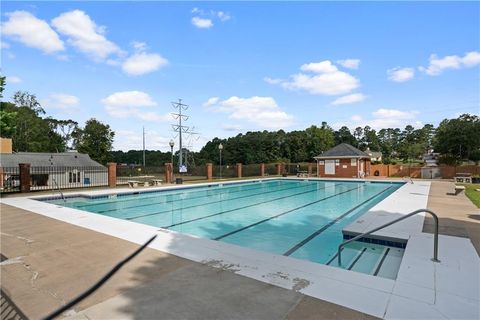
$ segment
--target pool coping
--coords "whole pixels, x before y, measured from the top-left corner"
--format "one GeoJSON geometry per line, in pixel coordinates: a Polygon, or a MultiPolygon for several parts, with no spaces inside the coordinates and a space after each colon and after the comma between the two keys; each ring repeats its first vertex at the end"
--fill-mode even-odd
{"type": "MultiPolygon", "coordinates": [[[[214,267],[230,270],[238,274],[334,303],[378,317],[394,317],[405,299],[420,305],[422,312],[426,310],[432,314],[439,315],[438,308],[427,299],[433,290],[435,296],[441,294],[452,294],[472,308],[472,303],[478,302],[478,295],[472,298],[458,293],[458,288],[451,285],[444,286],[442,293],[438,289],[438,279],[427,277],[419,284],[414,274],[424,274],[428,271],[444,265],[448,268],[446,251],[440,257],[445,262],[437,266],[429,260],[431,235],[422,233],[423,219],[422,215],[405,224],[383,230],[381,235],[401,239],[405,238],[409,240],[396,281],[340,269],[299,259],[259,251],[222,242],[199,238],[159,228],[70,208],[66,208],[35,200],[46,196],[44,195],[0,199],[6,204],[136,243],[141,244],[154,233],[159,235],[150,247],[214,267]]],[[[412,208],[426,208],[430,181],[405,184],[343,230],[353,232],[358,232],[399,214],[408,214],[412,208]]],[[[460,261],[462,265],[478,265],[478,261],[470,253],[468,243],[453,237],[441,236],[440,241],[446,248],[454,243],[466,252],[466,258],[460,261]]],[[[65,195],[80,194],[100,195],[105,194],[132,193],[131,190],[113,190],[70,192],[65,195]]],[[[178,186],[154,188],[139,188],[134,191],[170,190],[186,187],[178,186]]],[[[367,181],[363,179],[338,179],[310,178],[310,180],[349,181],[367,181]]],[[[220,182],[224,184],[247,183],[258,179],[220,182]]],[[[218,184],[218,182],[207,182],[192,187],[199,187],[218,184]]],[[[400,182],[386,179],[371,182],[400,182]]],[[[264,180],[275,180],[283,178],[269,178],[264,180]]],[[[455,254],[456,249],[448,254],[455,254]]]]}

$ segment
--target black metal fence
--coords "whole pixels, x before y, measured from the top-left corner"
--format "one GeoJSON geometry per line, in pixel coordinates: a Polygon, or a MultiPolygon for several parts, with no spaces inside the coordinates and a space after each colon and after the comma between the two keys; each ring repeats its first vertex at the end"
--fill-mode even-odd
{"type": "Polygon", "coordinates": [[[117,170],[116,174],[117,178],[117,185],[124,185],[128,184],[128,181],[136,181],[141,182],[158,179],[160,180],[164,179],[165,171],[165,166],[152,167],[132,166],[117,166],[117,170]]]}
{"type": "Polygon", "coordinates": [[[0,170],[0,189],[1,193],[5,193],[18,192],[20,191],[20,176],[19,167],[17,166],[15,167],[1,167],[0,170]]]}
{"type": "Polygon", "coordinates": [[[57,166],[33,167],[30,168],[30,190],[34,191],[37,190],[65,189],[106,186],[108,185],[108,172],[107,168],[98,166],[92,167],[62,166],[63,167],[57,166]]]}

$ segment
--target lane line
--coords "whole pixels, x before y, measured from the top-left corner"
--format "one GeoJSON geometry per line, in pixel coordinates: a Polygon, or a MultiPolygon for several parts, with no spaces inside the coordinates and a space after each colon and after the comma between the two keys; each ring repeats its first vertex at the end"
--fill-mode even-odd
{"type": "Polygon", "coordinates": [[[292,197],[321,190],[326,189],[330,187],[334,187],[339,185],[331,185],[333,186],[328,186],[321,188],[316,188],[313,190],[306,191],[286,196],[280,197],[265,201],[233,209],[224,211],[218,213],[212,214],[206,216],[193,219],[174,224],[168,226],[162,227],[167,229],[171,227],[188,223],[200,220],[227,213],[240,210],[247,208],[256,206],[267,203],[292,197]]]}
{"type": "Polygon", "coordinates": [[[151,213],[138,216],[123,218],[129,220],[133,220],[144,217],[161,214],[166,213],[172,213],[172,211],[174,211],[194,208],[212,204],[219,203],[226,201],[235,200],[245,198],[262,195],[269,193],[288,190],[298,188],[310,187],[313,185],[308,185],[300,186],[296,185],[296,186],[286,188],[278,190],[274,190],[266,192],[260,193],[251,194],[234,198],[223,199],[200,204],[193,205],[180,208],[174,209],[165,210],[151,213]]]}
{"type": "MultiPolygon", "coordinates": [[[[121,208],[120,210],[149,206],[154,206],[160,204],[172,203],[175,202],[184,200],[187,201],[200,198],[211,197],[220,195],[224,195],[228,194],[229,195],[233,193],[243,192],[255,190],[264,188],[261,186],[257,188],[251,188],[229,192],[221,192],[214,195],[208,195],[208,194],[192,197],[190,197],[186,199],[174,199],[162,202],[156,202],[139,205],[130,206],[121,208]]],[[[102,213],[116,211],[120,209],[117,208],[113,208],[115,209],[111,209],[98,211],[95,213],[102,213]]],[[[206,191],[215,191],[219,189],[213,189],[211,190],[203,190],[206,191]]],[[[148,197],[148,199],[151,199],[155,197],[153,197],[148,197]]],[[[233,200],[239,198],[230,198],[233,200]]],[[[137,200],[145,200],[143,199],[134,199],[137,200]]],[[[286,189],[293,188],[291,187],[290,187],[286,189]]],[[[183,193],[179,193],[177,194],[181,194],[183,193]]]]}
{"type": "Polygon", "coordinates": [[[234,234],[240,232],[257,225],[268,221],[279,217],[292,212],[309,206],[320,202],[337,196],[354,190],[358,190],[360,187],[364,187],[364,185],[363,185],[356,187],[324,198],[317,200],[287,211],[281,213],[249,225],[233,231],[218,237],[217,237],[212,240],[219,240],[234,234]]]}
{"type": "Polygon", "coordinates": [[[391,186],[386,188],[378,193],[350,209],[336,218],[325,225],[321,228],[314,232],[306,238],[288,250],[282,255],[286,256],[290,255],[299,249],[307,243],[323,232],[343,218],[360,207],[372,200],[381,194],[382,194],[394,186],[391,186]]]}
{"type": "MultiPolygon", "coordinates": [[[[193,194],[203,192],[207,192],[213,190],[228,190],[241,187],[249,184],[243,182],[243,185],[229,185],[227,186],[223,185],[220,189],[219,185],[214,186],[216,188],[212,188],[212,186],[189,188],[193,189],[197,188],[202,190],[194,190],[190,192],[187,192],[187,194],[193,194]]],[[[185,192],[169,193],[168,192],[173,190],[160,190],[156,191],[151,191],[142,193],[132,194],[128,194],[121,197],[136,196],[143,194],[149,194],[162,193],[166,196],[173,196],[185,194],[185,192]]],[[[90,203],[76,206],[76,208],[82,208],[92,206],[107,204],[113,204],[118,203],[118,198],[115,200],[106,201],[94,203],[90,203]]],[[[254,182],[250,184],[255,187],[256,188],[252,188],[246,189],[233,191],[228,193],[233,193],[240,192],[246,190],[252,190],[259,189],[263,186],[257,188],[258,184],[263,185],[279,181],[272,180],[274,181],[261,182],[254,182]]],[[[139,199],[140,198],[128,199],[122,200],[122,202],[138,201],[139,199]]],[[[154,199],[158,197],[158,195],[155,196],[147,197],[141,199],[141,200],[150,199],[154,199]]],[[[198,197],[203,197],[202,195],[198,197]]]]}
{"type": "Polygon", "coordinates": [[[375,276],[377,276],[387,256],[390,250],[390,248],[386,248],[386,250],[382,257],[382,258],[376,269],[373,274],[375,276]]]}

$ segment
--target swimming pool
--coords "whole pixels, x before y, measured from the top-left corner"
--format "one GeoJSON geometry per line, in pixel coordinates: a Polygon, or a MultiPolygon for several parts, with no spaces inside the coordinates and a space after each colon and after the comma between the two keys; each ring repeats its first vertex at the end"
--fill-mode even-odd
{"type": "Polygon", "coordinates": [[[65,203],[62,199],[48,200],[48,202],[112,217],[176,231],[182,233],[225,242],[255,249],[325,264],[331,263],[343,238],[342,229],[400,187],[403,183],[391,183],[356,181],[337,181],[278,179],[228,184],[214,184],[206,186],[149,192],[90,197],[77,197],[67,198],[65,203]]]}

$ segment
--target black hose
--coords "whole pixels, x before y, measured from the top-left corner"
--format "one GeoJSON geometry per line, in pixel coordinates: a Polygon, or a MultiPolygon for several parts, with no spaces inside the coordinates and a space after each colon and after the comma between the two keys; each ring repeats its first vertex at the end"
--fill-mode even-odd
{"type": "Polygon", "coordinates": [[[155,235],[139,248],[119,263],[113,268],[94,285],[89,289],[65,305],[44,318],[46,320],[54,319],[90,295],[98,289],[122,267],[147,247],[158,235],[155,235]]]}

